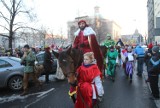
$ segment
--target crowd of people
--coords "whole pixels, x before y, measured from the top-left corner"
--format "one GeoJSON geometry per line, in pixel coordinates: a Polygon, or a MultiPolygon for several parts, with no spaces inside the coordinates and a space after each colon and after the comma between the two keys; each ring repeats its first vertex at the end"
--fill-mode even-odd
{"type": "MultiPolygon", "coordinates": [[[[106,54],[102,55],[100,47],[96,39],[96,34],[94,30],[87,24],[85,20],[80,20],[78,23],[79,29],[75,33],[75,39],[72,46],[74,48],[79,49],[83,52],[84,56],[82,65],[76,69],[76,78],[77,82],[76,84],[71,81],[72,84],[69,93],[71,97],[77,94],[75,101],[74,99],[75,108],[91,108],[96,105],[97,99],[102,100],[104,93],[102,82],[102,78],[103,68],[105,68],[105,73],[106,77],[110,79],[114,82],[115,78],[116,67],[121,65],[127,78],[129,78],[129,82],[132,83],[133,75],[134,71],[136,72],[137,76],[142,77],[144,63],[146,65],[148,74],[148,79],[145,81],[150,83],[152,94],[152,99],[159,99],[158,77],[160,70],[160,59],[159,46],[155,46],[150,43],[147,50],[143,48],[139,43],[137,46],[125,45],[120,38],[117,43],[112,39],[110,34],[107,34],[107,39],[101,44],[107,48],[106,54]],[[137,67],[137,69],[134,68],[137,67]]],[[[33,74],[34,71],[33,66],[34,66],[32,62],[35,60],[35,56],[41,49],[32,48],[30,49],[29,45],[25,45],[23,50],[15,49],[13,55],[22,59],[22,63],[26,61],[24,72],[24,80],[23,78],[24,88],[23,86],[24,92],[21,94],[23,95],[27,94],[28,90],[28,80],[30,75],[39,87],[41,84],[33,74]]],[[[45,48],[44,62],[43,66],[46,73],[46,82],[49,82],[49,73],[52,69],[52,63],[53,63],[49,47],[45,48]]],[[[1,55],[5,55],[6,51],[3,49],[1,49],[1,55]]]]}
{"type": "Polygon", "coordinates": [[[107,40],[104,44],[108,49],[106,56],[106,69],[107,77],[113,80],[112,81],[116,80],[115,79],[115,71],[118,64],[118,66],[120,65],[122,66],[125,74],[127,78],[129,78],[130,83],[132,83],[132,79],[133,75],[134,72],[138,72],[135,74],[141,78],[144,71],[144,63],[146,68],[147,68],[148,78],[145,82],[149,82],[151,88],[152,94],[151,99],[159,99],[159,93],[158,82],[158,78],[160,70],[160,51],[159,46],[155,45],[151,44],[153,43],[148,44],[148,45],[147,49],[144,49],[141,44],[137,44],[137,46],[125,45],[123,43],[120,39],[117,43],[120,43],[120,47],[116,48],[116,45],[118,44],[113,45],[115,42],[109,38],[108,37],[109,41],[107,40]],[[119,55],[121,56],[118,56],[119,55]]]}
{"type": "MultiPolygon", "coordinates": [[[[121,65],[127,78],[129,78],[129,82],[132,83],[133,75],[134,72],[138,72],[135,74],[139,77],[142,77],[144,67],[144,63],[147,68],[148,76],[148,80],[147,78],[146,82],[149,82],[151,88],[152,94],[151,99],[159,99],[158,77],[160,70],[160,59],[159,46],[155,45],[154,46],[151,42],[148,46],[147,49],[143,48],[141,44],[137,44],[136,46],[129,45],[125,45],[120,38],[117,43],[112,39],[110,34],[107,34],[107,39],[101,44],[107,48],[107,52],[104,56],[104,60],[100,59],[96,58],[96,56],[100,49],[98,45],[97,44],[96,38],[94,38],[96,34],[95,33],[91,28],[88,29],[89,26],[87,24],[84,20],[82,20],[78,22],[79,29],[75,34],[75,40],[72,47],[81,49],[84,53],[84,55],[88,53],[89,52],[93,52],[94,56],[97,61],[96,65],[97,64],[100,71],[102,72],[102,68],[100,63],[104,62],[105,66],[105,71],[107,78],[111,79],[114,83],[115,79],[115,75],[116,67],[121,65]],[[97,48],[98,50],[96,51],[93,49],[97,48]]],[[[83,101],[77,97],[78,98],[76,101],[75,108],[79,108],[80,107],[76,106],[77,103],[81,103],[82,107],[80,108],[85,108],[86,104],[90,105],[90,102],[84,99],[85,102],[81,102],[83,101]]],[[[78,81],[81,82],[81,80],[85,81],[82,83],[91,83],[89,82],[85,79],[83,79],[85,77],[79,78],[78,81]]],[[[78,86],[82,93],[83,93],[83,89],[78,84],[78,86]]],[[[103,57],[101,56],[103,55],[99,54],[99,58],[103,57]]],[[[83,96],[87,96],[86,92],[85,94],[84,92],[83,96]]],[[[88,76],[88,79],[92,78],[88,76]]],[[[86,67],[84,63],[83,65],[85,67],[86,67]]],[[[92,95],[92,100],[93,98],[93,93],[92,95]]],[[[84,61],[85,63],[85,59],[84,57],[84,61]]],[[[77,70],[78,72],[79,74],[79,70],[77,70]]],[[[86,70],[89,69],[88,67],[86,70]]],[[[92,107],[87,107],[90,108],[92,107]]]]}

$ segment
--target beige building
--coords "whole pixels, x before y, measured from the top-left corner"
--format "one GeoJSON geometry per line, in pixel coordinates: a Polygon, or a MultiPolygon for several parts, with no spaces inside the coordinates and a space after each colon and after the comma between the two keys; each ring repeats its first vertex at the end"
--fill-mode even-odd
{"type": "Polygon", "coordinates": [[[121,28],[115,21],[111,21],[108,19],[103,18],[100,14],[99,11],[99,7],[97,6],[94,8],[95,10],[94,16],[83,16],[75,18],[75,20],[71,21],[69,21],[67,25],[68,27],[68,38],[72,44],[73,42],[75,37],[74,35],[74,31],[75,33],[77,29],[78,31],[78,21],[84,19],[82,20],[86,20],[87,24],[93,28],[93,29],[96,33],[97,38],[98,42],[98,43],[102,43],[106,38],[107,34],[111,34],[113,39],[118,40],[119,37],[120,39],[121,33],[121,28]]]}
{"type": "Polygon", "coordinates": [[[109,21],[107,22],[109,30],[108,32],[113,36],[111,37],[115,40],[119,40],[117,39],[121,38],[121,28],[116,22],[112,21],[109,21]]]}

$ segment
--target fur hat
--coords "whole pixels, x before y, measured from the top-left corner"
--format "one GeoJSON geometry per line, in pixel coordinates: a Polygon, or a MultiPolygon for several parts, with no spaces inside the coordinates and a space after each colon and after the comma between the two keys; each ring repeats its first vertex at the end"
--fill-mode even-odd
{"type": "Polygon", "coordinates": [[[159,51],[159,47],[158,46],[154,46],[152,49],[153,52],[158,53],[159,51]]]}

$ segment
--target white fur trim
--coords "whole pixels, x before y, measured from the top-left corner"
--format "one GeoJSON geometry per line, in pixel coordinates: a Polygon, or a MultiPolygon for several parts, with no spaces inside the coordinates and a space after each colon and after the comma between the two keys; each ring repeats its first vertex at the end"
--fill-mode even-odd
{"type": "MultiPolygon", "coordinates": [[[[90,27],[87,27],[85,28],[83,34],[84,32],[84,36],[88,36],[92,34],[96,35],[95,31],[90,27]]],[[[76,36],[78,36],[80,31],[80,29],[79,29],[73,34],[76,36]]]]}

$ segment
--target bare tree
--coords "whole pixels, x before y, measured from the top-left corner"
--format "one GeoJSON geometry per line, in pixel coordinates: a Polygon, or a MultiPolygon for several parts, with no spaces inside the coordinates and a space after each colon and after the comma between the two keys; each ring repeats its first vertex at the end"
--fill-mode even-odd
{"type": "Polygon", "coordinates": [[[42,25],[38,33],[39,35],[40,40],[41,42],[41,46],[42,44],[44,48],[46,44],[45,38],[46,40],[47,33],[47,29],[43,26],[42,25]]]}
{"type": "Polygon", "coordinates": [[[5,23],[0,24],[0,28],[1,27],[8,31],[9,33],[8,35],[0,34],[1,36],[8,37],[9,43],[9,48],[13,49],[12,48],[12,40],[15,38],[14,35],[17,30],[24,28],[29,28],[22,25],[26,23],[22,22],[19,22],[15,20],[17,19],[15,18],[20,17],[25,14],[31,19],[29,20],[33,20],[34,17],[31,14],[31,9],[29,10],[25,9],[25,7],[23,1],[24,0],[0,0],[0,2],[3,7],[3,12],[1,9],[0,14],[0,18],[2,18],[5,23]]]}
{"type": "Polygon", "coordinates": [[[65,41],[63,35],[64,35],[62,27],[60,29],[60,38],[59,36],[60,40],[60,46],[64,47],[63,46],[65,41]]]}

